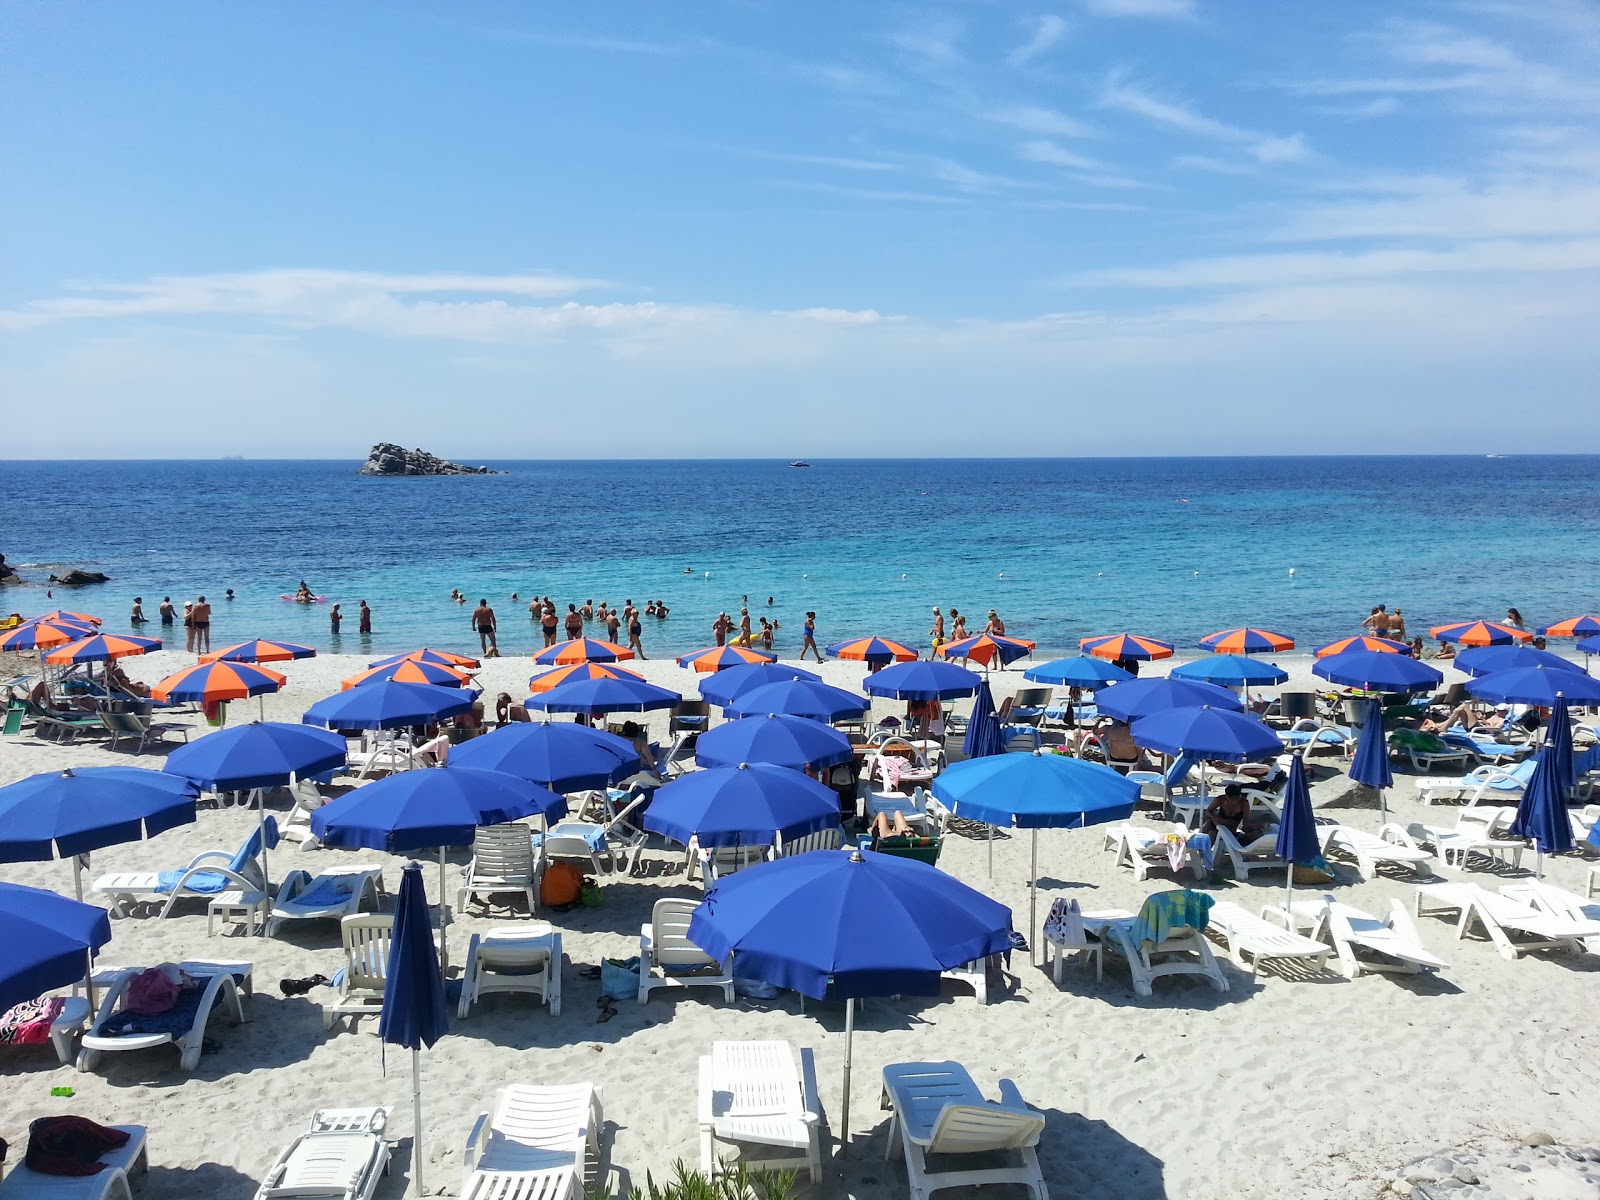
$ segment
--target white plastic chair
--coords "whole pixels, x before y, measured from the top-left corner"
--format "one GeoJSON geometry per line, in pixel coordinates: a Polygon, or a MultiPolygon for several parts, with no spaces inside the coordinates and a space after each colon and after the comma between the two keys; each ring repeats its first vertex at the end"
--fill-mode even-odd
{"type": "Polygon", "coordinates": [[[893,1109],[885,1158],[904,1155],[912,1200],[925,1200],[931,1193],[946,1188],[1010,1183],[1025,1186],[1036,1200],[1048,1200],[1048,1192],[1035,1149],[1045,1125],[1044,1116],[1027,1106],[1013,1081],[1000,1080],[1000,1103],[987,1101],[965,1068],[954,1061],[892,1064],[883,1071],[883,1107],[893,1109]],[[1003,1156],[1011,1161],[995,1166],[993,1159],[1003,1156]],[[935,1170],[934,1158],[943,1159],[935,1170]]]}
{"type": "Polygon", "coordinates": [[[371,1200],[381,1178],[389,1172],[390,1147],[384,1136],[388,1110],[381,1108],[320,1109],[310,1119],[306,1132],[298,1136],[281,1152],[254,1196],[258,1200],[371,1200]]]}
{"type": "Polygon", "coordinates": [[[652,921],[641,928],[638,1003],[645,1004],[652,990],[665,987],[715,987],[722,991],[724,1000],[731,1002],[734,997],[731,955],[726,961],[718,962],[688,939],[687,930],[694,912],[700,902],[685,899],[665,898],[655,902],[652,912],[652,921]]]}
{"type": "Polygon", "coordinates": [[[541,922],[526,926],[494,927],[484,935],[472,934],[467,952],[457,1016],[464,1019],[484,994],[513,992],[537,994],[555,1017],[561,1013],[562,936],[547,924],[541,922]]]}
{"type": "Polygon", "coordinates": [[[462,881],[457,891],[456,912],[465,912],[469,903],[477,896],[492,897],[498,895],[523,895],[531,915],[537,906],[536,864],[531,841],[532,830],[520,822],[478,828],[475,832],[472,857],[463,869],[462,881]]]}

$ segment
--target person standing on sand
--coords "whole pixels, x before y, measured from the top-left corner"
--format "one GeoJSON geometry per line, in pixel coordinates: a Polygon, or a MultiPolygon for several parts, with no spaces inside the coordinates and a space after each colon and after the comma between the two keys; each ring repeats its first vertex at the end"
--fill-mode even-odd
{"type": "Polygon", "coordinates": [[[337,638],[340,633],[340,627],[342,620],[341,604],[335,603],[331,608],[329,616],[332,636],[337,638]]]}
{"type": "Polygon", "coordinates": [[[212,607],[207,601],[205,595],[200,595],[195,603],[192,612],[193,649],[199,654],[210,653],[210,628],[212,607]]]}
{"type": "Polygon", "coordinates": [[[1006,628],[1004,622],[992,608],[988,613],[988,619],[984,631],[987,636],[1004,636],[1006,628]]]}
{"type": "Polygon", "coordinates": [[[143,612],[141,597],[135,597],[132,604],[130,619],[130,624],[139,625],[149,623],[143,612]]]}
{"type": "Polygon", "coordinates": [[[963,641],[968,636],[965,617],[956,609],[952,607],[950,616],[952,622],[951,641],[963,641]]]}
{"type": "Polygon", "coordinates": [[[646,657],[641,642],[642,627],[641,616],[638,610],[632,608],[630,603],[630,609],[631,615],[628,622],[628,628],[629,640],[627,648],[634,651],[639,661],[644,661],[646,657]]]}
{"type": "Polygon", "coordinates": [[[494,611],[488,604],[486,598],[480,598],[479,604],[472,614],[472,626],[480,634],[480,650],[487,655],[492,648],[495,656],[498,656],[497,639],[497,622],[494,611]]]}
{"type": "Polygon", "coordinates": [[[936,652],[945,640],[945,619],[940,608],[936,605],[933,609],[933,622],[930,633],[933,648],[936,652]]]}
{"type": "Polygon", "coordinates": [[[818,663],[823,661],[815,639],[815,630],[816,612],[807,610],[803,627],[803,643],[800,661],[804,661],[807,650],[814,654],[818,663]]]}
{"type": "Polygon", "coordinates": [[[620,618],[616,610],[606,610],[604,614],[604,622],[606,630],[606,639],[615,645],[618,639],[620,624],[620,618]]]}
{"type": "Polygon", "coordinates": [[[195,635],[193,620],[193,612],[194,606],[193,602],[185,602],[183,612],[183,624],[185,628],[186,652],[193,652],[195,635]]]}
{"type": "Polygon", "coordinates": [[[364,599],[359,602],[358,619],[358,633],[364,635],[370,635],[372,631],[372,610],[364,599]]]}
{"type": "Polygon", "coordinates": [[[169,627],[175,623],[175,610],[170,600],[170,596],[164,596],[158,608],[161,625],[169,627]]]}

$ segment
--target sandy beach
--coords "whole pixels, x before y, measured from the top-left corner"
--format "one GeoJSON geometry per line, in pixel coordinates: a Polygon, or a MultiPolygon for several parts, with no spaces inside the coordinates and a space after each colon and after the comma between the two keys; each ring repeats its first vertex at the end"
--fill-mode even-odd
{"type": "MultiPolygon", "coordinates": [[[[1456,941],[1453,922],[1422,918],[1424,943],[1450,964],[1436,976],[1286,977],[1268,968],[1255,978],[1225,962],[1226,994],[1189,979],[1158,981],[1152,998],[1134,996],[1123,964],[1109,959],[1104,980],[1070,964],[1062,986],[1018,952],[986,1008],[954,984],[940,997],[869,1001],[858,1018],[850,1148],[812,1196],[903,1197],[904,1167],[883,1158],[888,1117],[877,1106],[879,1069],[894,1061],[958,1059],[990,1095],[1005,1076],[1048,1118],[1038,1153],[1054,1196],[1106,1200],[1376,1196],[1401,1162],[1441,1146],[1514,1142],[1536,1132],[1576,1145],[1592,1144],[1600,1049],[1592,1018],[1600,956],[1538,953],[1507,962],[1483,939],[1456,941]]],[[[334,923],[298,923],[276,938],[206,935],[204,902],[194,901],[172,919],[118,919],[101,963],[131,965],[213,957],[254,962],[256,990],[240,1028],[213,1021],[218,1050],[185,1075],[170,1048],[110,1056],[90,1074],[57,1065],[49,1045],[0,1051],[0,1133],[21,1153],[29,1120],[58,1111],[149,1126],[151,1173],[145,1196],[247,1198],[276,1154],[319,1106],[391,1104],[397,1168],[378,1195],[398,1198],[410,1171],[410,1075],[403,1052],[384,1054],[371,1019],[352,1032],[324,1033],[317,1003],[331,991],[281,999],[278,979],[334,972],[342,960],[334,923]],[[76,1089],[70,1101],[50,1096],[60,1085],[76,1089]]],[[[681,874],[682,849],[654,838],[640,878],[601,877],[604,905],[548,915],[565,939],[564,1011],[556,1018],[525,997],[492,997],[422,1057],[429,1185],[457,1190],[466,1134],[499,1085],[588,1080],[604,1088],[606,1160],[618,1189],[696,1158],[695,1062],[715,1038],[782,1038],[814,1048],[826,1121],[838,1122],[843,1045],[843,1008],[782,995],[774,1001],[713,1003],[702,990],[661,993],[597,1025],[598,983],[581,977],[582,967],[637,952],[637,933],[656,897],[700,894],[681,874]]],[[[1146,894],[1175,885],[1160,875],[1140,884],[1104,850],[1098,829],[1040,834],[1041,913],[1056,896],[1077,896],[1085,908],[1138,908],[1146,894]]],[[[252,812],[203,809],[197,823],[95,853],[91,872],[172,869],[205,849],[234,849],[257,820],[252,812]]],[[[1008,904],[1026,928],[1029,837],[999,836],[990,877],[985,842],[952,834],[939,866],[1008,904]]],[[[0,739],[0,784],[69,766],[131,764],[158,769],[162,754],[113,753],[92,742],[62,746],[27,735],[0,739]]],[[[266,718],[291,721],[366,663],[352,655],[278,664],[290,683],[263,704],[266,718]]],[[[401,858],[284,846],[270,858],[271,874],[381,859],[390,892],[398,886],[401,858]]],[[[1342,867],[1339,896],[1375,914],[1413,891],[1400,875],[1360,883],[1342,867]]],[[[1282,874],[1200,886],[1251,909],[1282,900],[1282,874]]],[[[489,660],[478,677],[486,695],[525,696],[530,661],[489,660]]],[[[71,893],[68,862],[8,864],[4,879],[71,893]]],[[[522,913],[460,914],[450,934],[453,970],[473,933],[528,918],[522,913]]],[[[1450,808],[1423,809],[1408,775],[1397,771],[1395,820],[1452,820],[1450,808]]],[[[179,651],[122,660],[130,677],[152,682],[193,659],[179,651]]],[[[666,660],[635,664],[651,680],[692,695],[695,677],[666,660]]],[[[1544,863],[1548,880],[1582,894],[1586,864],[1567,857],[1544,863]]],[[[1332,797],[1340,758],[1317,756],[1313,798],[1332,797]]],[[[829,661],[819,669],[828,682],[859,689],[863,666],[829,661]]],[[[1332,810],[1345,822],[1376,831],[1380,815],[1373,805],[1332,810]]],[[[997,702],[1023,683],[1020,669],[991,675],[997,702]]],[[[1285,655],[1291,683],[1309,685],[1310,656],[1285,655]]],[[[231,721],[254,719],[257,701],[235,702],[231,721]]],[[[451,889],[465,854],[452,853],[451,889]]]]}

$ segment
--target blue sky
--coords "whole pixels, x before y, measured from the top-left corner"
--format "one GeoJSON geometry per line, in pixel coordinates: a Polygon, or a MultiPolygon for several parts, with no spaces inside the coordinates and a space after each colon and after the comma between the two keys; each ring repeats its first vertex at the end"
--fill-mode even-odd
{"type": "Polygon", "coordinates": [[[7,5],[0,13],[5,128],[0,134],[0,404],[75,413],[69,438],[58,422],[4,421],[0,457],[253,455],[357,458],[377,439],[468,457],[1600,451],[1600,3],[1572,0],[1271,4],[1224,0],[1079,0],[905,4],[730,2],[694,4],[7,5]]]}

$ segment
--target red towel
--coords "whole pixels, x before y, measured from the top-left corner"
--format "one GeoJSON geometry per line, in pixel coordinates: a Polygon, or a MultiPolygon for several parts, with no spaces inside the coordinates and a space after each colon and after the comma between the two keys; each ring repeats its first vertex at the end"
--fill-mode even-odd
{"type": "Polygon", "coordinates": [[[127,1132],[105,1127],[85,1118],[73,1116],[55,1116],[36,1120],[29,1126],[29,1141],[24,1163],[27,1167],[42,1174],[65,1176],[88,1176],[104,1170],[108,1165],[98,1161],[102,1154],[125,1146],[131,1137],[127,1132]]]}

